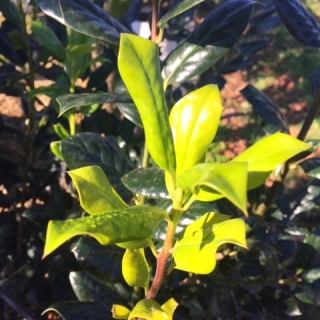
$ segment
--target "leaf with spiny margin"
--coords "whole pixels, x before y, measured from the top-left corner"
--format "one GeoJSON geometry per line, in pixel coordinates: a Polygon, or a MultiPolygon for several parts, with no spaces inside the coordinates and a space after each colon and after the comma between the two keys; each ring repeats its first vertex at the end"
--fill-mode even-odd
{"type": "Polygon", "coordinates": [[[167,213],[158,208],[149,206],[136,206],[110,211],[102,215],[88,216],[76,219],[63,220],[63,221],[58,220],[50,221],[48,225],[46,240],[44,251],[44,257],[52,252],[65,242],[73,237],[81,235],[87,235],[93,237],[102,245],[113,244],[124,242],[144,239],[151,236],[161,220],[167,217],[167,213]]]}
{"type": "Polygon", "coordinates": [[[115,93],[84,93],[80,94],[69,94],[61,96],[56,98],[60,106],[60,110],[59,117],[66,111],[76,107],[82,106],[86,106],[94,104],[115,103],[132,103],[132,99],[128,95],[115,93]]]}
{"type": "Polygon", "coordinates": [[[230,163],[203,163],[195,165],[177,178],[177,186],[182,189],[191,191],[196,199],[200,201],[211,201],[216,200],[222,197],[225,197],[246,214],[247,210],[247,162],[237,162],[233,163],[229,162],[230,163]]]}
{"type": "Polygon", "coordinates": [[[126,187],[134,193],[142,195],[149,198],[160,199],[171,199],[168,193],[166,188],[164,175],[164,171],[156,167],[151,168],[139,168],[132,171],[127,174],[120,179],[126,187]]]}
{"type": "Polygon", "coordinates": [[[185,171],[201,161],[208,147],[214,138],[216,134],[220,121],[222,110],[220,95],[217,85],[207,85],[188,94],[177,102],[172,109],[169,118],[173,136],[176,156],[176,171],[177,177],[185,171]]]}
{"type": "Polygon", "coordinates": [[[289,125],[286,119],[280,111],[279,107],[267,96],[250,84],[240,91],[242,94],[248,101],[252,106],[254,112],[262,121],[263,128],[269,133],[274,133],[280,131],[284,133],[289,133],[289,125]]]}
{"type": "Polygon", "coordinates": [[[148,288],[149,286],[149,267],[145,257],[144,249],[127,249],[123,257],[122,262],[122,273],[125,280],[129,286],[133,287],[137,287],[148,288]]]}
{"type": "Polygon", "coordinates": [[[252,146],[236,157],[230,163],[241,162],[247,162],[248,166],[247,168],[248,174],[248,184],[247,189],[250,190],[255,188],[263,184],[271,172],[279,165],[290,159],[296,155],[311,148],[309,145],[287,134],[278,132],[262,139],[257,142],[252,146]]]}
{"type": "Polygon", "coordinates": [[[199,4],[205,0],[184,0],[175,6],[173,9],[168,12],[158,21],[157,26],[160,28],[164,28],[165,24],[171,19],[180,14],[199,4]]]}
{"type": "Polygon", "coordinates": [[[79,195],[81,207],[87,212],[91,215],[99,215],[111,210],[116,209],[120,209],[129,207],[127,205],[116,192],[111,186],[109,181],[100,167],[96,166],[90,166],[68,171],[68,173],[72,179],[72,180],[75,185],[79,195]]]}
{"type": "Polygon", "coordinates": [[[130,31],[114,18],[93,2],[89,0],[34,0],[36,2],[44,13],[58,21],[64,25],[81,33],[116,45],[119,43],[120,33],[130,33],[130,31]]]}
{"type": "Polygon", "coordinates": [[[307,46],[313,47],[320,48],[320,27],[313,15],[304,8],[300,1],[296,0],[274,0],[273,2],[280,17],[283,23],[286,27],[291,35],[297,40],[303,44],[307,46]]]}
{"type": "Polygon", "coordinates": [[[160,73],[160,69],[159,50],[156,44],[148,40],[143,39],[140,37],[127,34],[121,34],[118,63],[120,75],[130,94],[139,112],[145,132],[147,148],[156,164],[161,168],[168,172],[173,176],[175,172],[175,163],[173,139],[169,124],[168,113],[163,86],[163,82],[160,73]]]}
{"type": "Polygon", "coordinates": [[[137,318],[142,318],[148,320],[167,320],[169,319],[167,314],[155,300],[151,299],[143,299],[138,302],[134,307],[129,316],[129,320],[137,318]]]}
{"type": "Polygon", "coordinates": [[[181,240],[177,241],[173,249],[173,256],[175,264],[175,268],[188,272],[200,274],[208,274],[213,271],[216,265],[216,260],[215,255],[219,247],[226,243],[232,243],[246,248],[246,241],[245,237],[246,233],[244,220],[240,219],[231,219],[227,216],[212,212],[209,212],[196,221],[191,224],[187,227],[181,240]]]}

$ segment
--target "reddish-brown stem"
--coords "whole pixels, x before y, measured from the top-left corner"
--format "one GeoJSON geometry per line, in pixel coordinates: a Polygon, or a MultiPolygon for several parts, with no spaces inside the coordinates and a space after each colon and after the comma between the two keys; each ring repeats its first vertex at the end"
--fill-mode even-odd
{"type": "Polygon", "coordinates": [[[172,248],[174,240],[174,237],[176,225],[173,221],[169,221],[168,223],[168,227],[163,247],[157,258],[157,264],[155,276],[151,286],[145,298],[154,299],[158,292],[166,275],[166,271],[167,263],[171,253],[170,252],[172,248]]]}
{"type": "Polygon", "coordinates": [[[151,35],[151,40],[154,42],[156,42],[157,38],[157,28],[159,5],[159,0],[152,0],[152,10],[151,35]]]}

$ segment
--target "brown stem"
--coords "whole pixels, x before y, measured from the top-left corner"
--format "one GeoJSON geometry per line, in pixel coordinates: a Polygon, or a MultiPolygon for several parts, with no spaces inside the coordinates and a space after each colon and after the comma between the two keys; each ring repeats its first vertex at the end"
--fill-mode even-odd
{"type": "MultiPolygon", "coordinates": [[[[284,166],[277,178],[273,183],[273,185],[269,188],[267,192],[265,201],[257,208],[256,214],[263,216],[264,214],[271,204],[276,195],[279,188],[282,184],[289,170],[289,160],[284,165],[284,166]]],[[[313,122],[320,107],[320,86],[316,92],[315,97],[311,106],[311,108],[307,116],[297,137],[297,139],[302,141],[305,139],[308,132],[313,122]]]]}
{"type": "Polygon", "coordinates": [[[167,263],[171,253],[170,251],[171,251],[173,245],[176,226],[177,225],[173,221],[169,221],[168,223],[168,227],[163,247],[157,258],[157,264],[155,276],[151,286],[145,298],[154,299],[158,292],[166,275],[166,269],[167,263]]]}
{"type": "Polygon", "coordinates": [[[156,42],[157,38],[157,26],[159,10],[159,0],[152,0],[152,14],[151,31],[151,40],[154,42],[156,42]]]}

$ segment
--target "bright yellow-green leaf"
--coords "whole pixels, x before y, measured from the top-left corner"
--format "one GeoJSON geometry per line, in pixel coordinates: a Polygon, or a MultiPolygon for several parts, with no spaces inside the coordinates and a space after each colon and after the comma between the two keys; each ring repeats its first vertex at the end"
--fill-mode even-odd
{"type": "Polygon", "coordinates": [[[114,303],[111,310],[112,313],[112,317],[115,319],[128,319],[128,318],[130,314],[130,310],[125,307],[121,305],[115,304],[114,303]]]}
{"type": "Polygon", "coordinates": [[[309,145],[287,134],[281,133],[279,132],[262,139],[232,160],[233,163],[238,162],[248,162],[248,190],[255,188],[264,183],[269,174],[279,165],[294,156],[311,148],[309,145]]]}
{"type": "Polygon", "coordinates": [[[207,274],[213,271],[216,265],[216,257],[215,257],[217,250],[222,244],[231,243],[244,247],[246,247],[246,239],[245,222],[241,219],[235,219],[227,220],[226,216],[220,215],[216,213],[209,212],[187,227],[182,239],[176,243],[173,249],[173,257],[176,265],[175,268],[188,272],[200,274],[207,274]]]}
{"type": "Polygon", "coordinates": [[[162,306],[161,304],[161,309],[165,311],[168,316],[168,320],[172,320],[173,318],[173,314],[176,308],[179,304],[173,299],[175,298],[170,298],[170,299],[166,301],[162,306]]]}
{"type": "Polygon", "coordinates": [[[202,201],[212,201],[220,198],[225,197],[245,213],[247,210],[247,163],[243,162],[236,162],[234,163],[201,163],[196,165],[179,176],[177,180],[177,186],[185,190],[191,190],[197,200],[202,201]]]}
{"type": "Polygon", "coordinates": [[[217,85],[208,85],[190,93],[178,101],[172,109],[170,116],[170,123],[173,135],[176,155],[177,169],[177,177],[186,170],[198,163],[202,158],[216,134],[220,120],[222,108],[219,91],[217,85]]]}
{"type": "Polygon", "coordinates": [[[135,286],[145,288],[149,288],[149,267],[145,257],[144,249],[127,249],[123,257],[122,264],[122,273],[125,280],[130,286],[135,287],[135,286]]]}
{"type": "Polygon", "coordinates": [[[138,302],[133,309],[130,314],[128,319],[141,318],[148,320],[168,320],[170,319],[166,312],[163,310],[157,302],[151,299],[143,299],[138,302]]]}
{"type": "Polygon", "coordinates": [[[86,235],[91,236],[97,240],[101,245],[113,244],[144,239],[151,236],[159,223],[168,213],[156,207],[146,206],[135,206],[108,212],[102,215],[88,216],[76,219],[72,219],[60,221],[58,220],[50,221],[48,225],[44,253],[44,257],[52,252],[65,242],[75,236],[82,235],[86,235]]]}
{"type": "Polygon", "coordinates": [[[50,143],[50,147],[51,151],[59,160],[64,161],[61,151],[61,142],[59,141],[54,141],[50,143]]]}
{"type": "Polygon", "coordinates": [[[112,187],[110,184],[108,179],[101,168],[97,166],[88,166],[77,169],[69,171],[68,172],[72,179],[73,183],[74,183],[79,194],[80,202],[82,208],[91,215],[98,215],[103,214],[110,210],[119,209],[128,207],[126,204],[112,187]]]}
{"type": "Polygon", "coordinates": [[[175,171],[175,160],[173,140],[171,130],[169,124],[168,113],[163,86],[163,82],[160,71],[159,48],[155,43],[137,36],[128,34],[121,34],[118,63],[119,70],[121,77],[129,92],[139,112],[145,132],[147,147],[152,158],[158,166],[173,175],[175,171]]]}

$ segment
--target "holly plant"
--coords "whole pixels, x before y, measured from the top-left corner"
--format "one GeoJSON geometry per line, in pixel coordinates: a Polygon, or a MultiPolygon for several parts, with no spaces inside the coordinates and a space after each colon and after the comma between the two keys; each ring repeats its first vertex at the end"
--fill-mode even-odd
{"type": "MultiPolygon", "coordinates": [[[[171,298],[161,306],[156,300],[158,291],[167,275],[175,269],[197,274],[210,274],[216,267],[216,253],[227,243],[246,248],[246,227],[245,220],[241,218],[232,218],[220,212],[209,210],[178,232],[177,227],[184,216],[188,214],[191,207],[198,203],[210,203],[221,198],[226,198],[247,216],[247,190],[253,189],[263,184],[271,172],[277,167],[294,156],[309,149],[309,145],[286,134],[279,132],[268,136],[259,141],[228,163],[205,163],[206,149],[215,137],[223,109],[217,85],[207,85],[186,95],[175,104],[169,114],[165,96],[165,92],[168,81],[162,78],[157,44],[134,35],[121,33],[118,63],[119,73],[137,109],[144,129],[147,149],[153,161],[154,166],[135,169],[124,175],[120,181],[132,192],[132,201],[124,201],[109,180],[100,166],[94,165],[81,167],[68,172],[79,195],[80,203],[86,214],[80,218],[61,221],[57,220],[49,222],[43,256],[47,256],[68,240],[76,236],[89,236],[95,238],[101,245],[115,245],[125,249],[122,260],[122,276],[129,286],[144,288],[145,297],[130,308],[120,305],[113,305],[112,311],[114,319],[147,319],[151,320],[172,319],[177,303],[171,298]],[[167,211],[151,203],[147,198],[161,198],[170,201],[167,211]],[[163,242],[154,241],[154,235],[165,222],[166,229],[163,242]],[[145,250],[151,251],[157,260],[155,268],[149,264],[145,250]]],[[[62,104],[61,113],[70,108],[62,104]]],[[[81,161],[81,153],[78,158],[74,161],[81,161]]]]}

